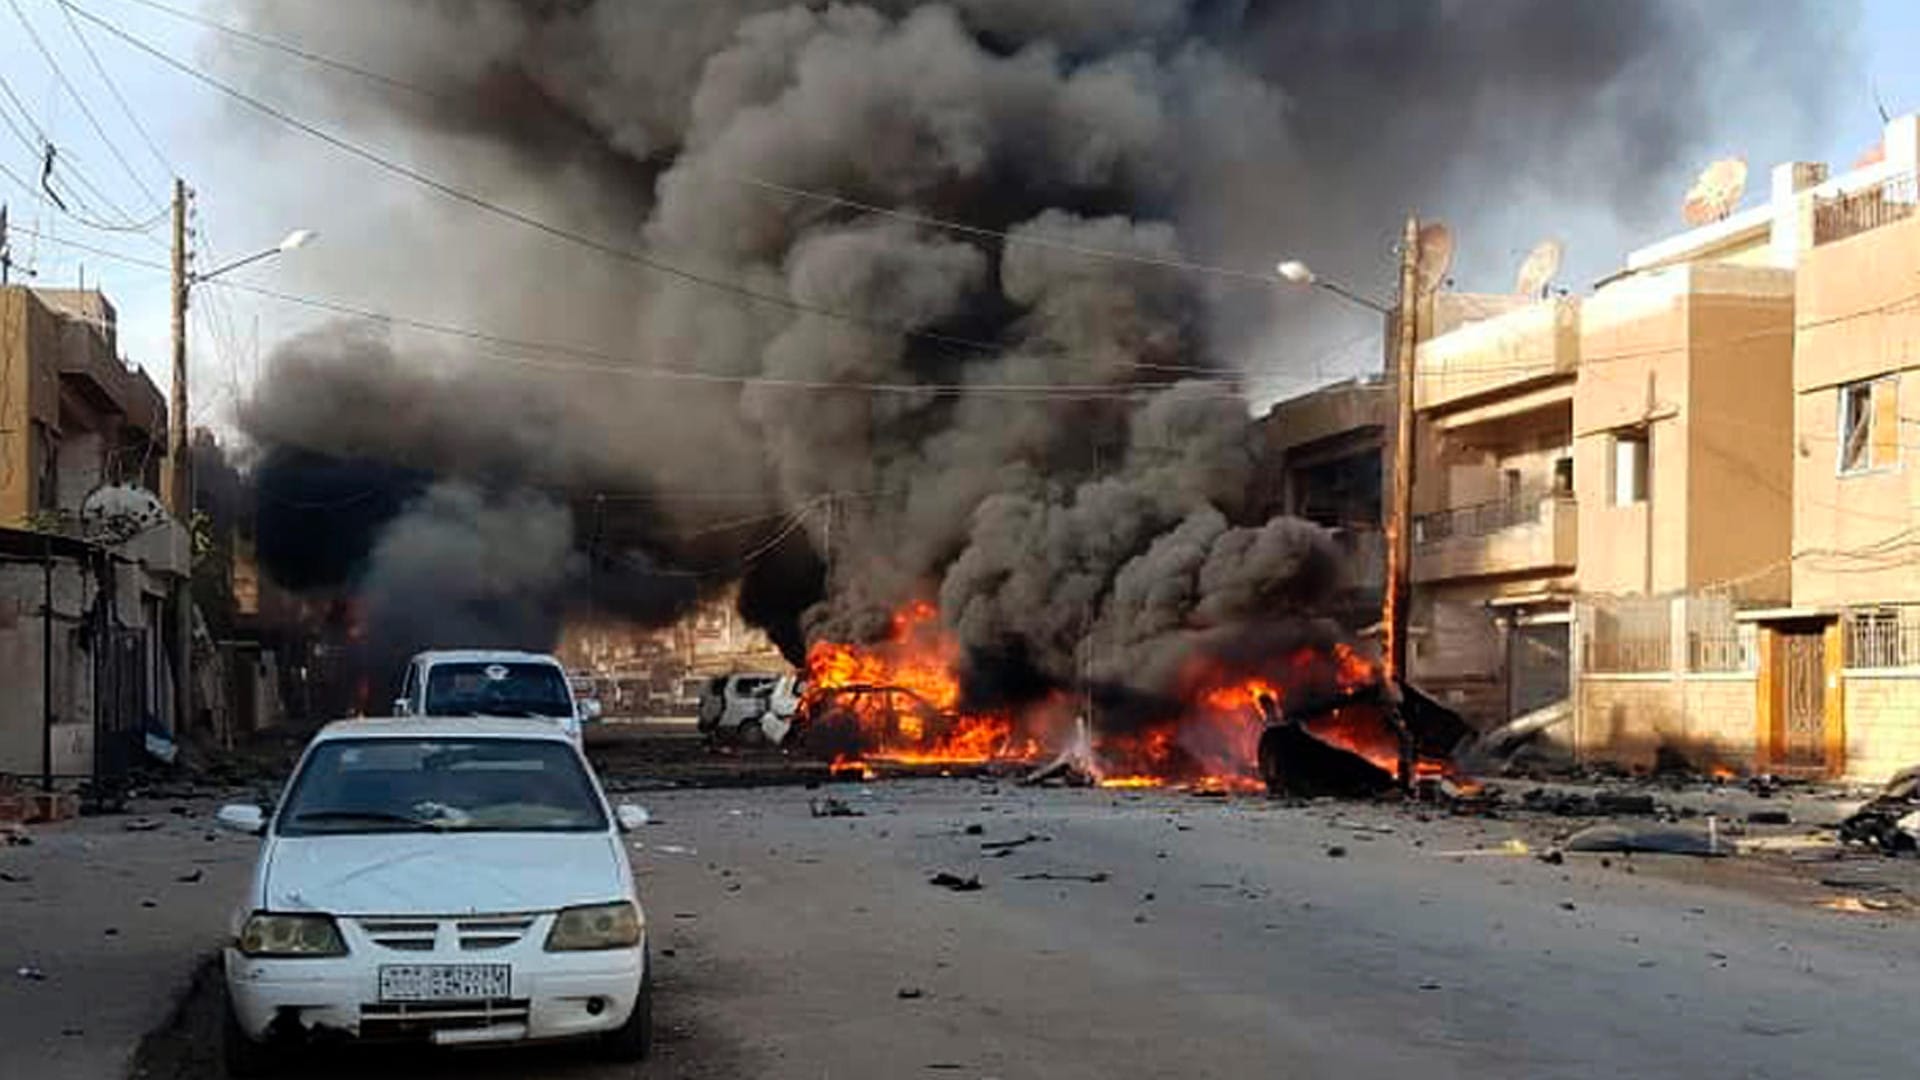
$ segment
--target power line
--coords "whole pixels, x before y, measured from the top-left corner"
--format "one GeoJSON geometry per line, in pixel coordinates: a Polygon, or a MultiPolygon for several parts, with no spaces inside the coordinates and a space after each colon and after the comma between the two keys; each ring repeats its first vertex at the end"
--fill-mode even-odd
{"type": "MultiPolygon", "coordinates": [[[[971,394],[1033,396],[1048,400],[1122,400],[1162,392],[1177,384],[1160,382],[1100,383],[894,383],[794,379],[775,376],[730,375],[651,364],[632,356],[549,342],[528,341],[319,298],[301,296],[221,278],[200,283],[204,286],[233,290],[291,304],[374,322],[530,353],[565,357],[566,361],[544,362],[524,356],[493,355],[498,360],[529,366],[595,372],[615,376],[655,378],[734,386],[760,386],[780,389],[943,396],[971,394]]],[[[160,262],[52,236],[21,227],[20,232],[156,271],[169,269],[160,262]]],[[[1204,383],[1228,390],[1234,385],[1226,379],[1204,383]]]]}
{"type": "MultiPolygon", "coordinates": [[[[1010,244],[1048,248],[1088,257],[1183,272],[1204,274],[1271,288],[1275,284],[1273,275],[1167,256],[1157,256],[1096,246],[1027,231],[1015,233],[855,199],[832,193],[785,184],[746,174],[716,173],[719,177],[758,190],[857,211],[917,225],[1010,244]]],[[[444,92],[308,49],[279,38],[259,34],[152,0],[128,0],[141,5],[300,60],[444,104],[460,105],[465,103],[444,92]]],[[[67,0],[58,0],[65,9],[67,0]]]]}
{"type": "Polygon", "coordinates": [[[16,0],[6,0],[16,18],[27,33],[34,46],[49,66],[58,82],[74,101],[95,133],[134,183],[135,189],[146,195],[145,182],[134,169],[67,75],[16,0]]]}
{"type": "Polygon", "coordinates": [[[168,176],[178,176],[182,173],[159,147],[156,141],[131,107],[123,94],[69,10],[65,5],[56,4],[74,37],[78,41],[94,69],[118,105],[122,113],[168,176]]]}
{"type": "Polygon", "coordinates": [[[640,249],[629,248],[580,233],[478,195],[346,139],[197,69],[68,0],[55,1],[161,62],[275,120],[392,175],[398,176],[448,198],[543,234],[676,279],[766,305],[954,349],[997,356],[1006,353],[1006,345],[922,329],[912,325],[819,306],[671,263],[640,249]]]}

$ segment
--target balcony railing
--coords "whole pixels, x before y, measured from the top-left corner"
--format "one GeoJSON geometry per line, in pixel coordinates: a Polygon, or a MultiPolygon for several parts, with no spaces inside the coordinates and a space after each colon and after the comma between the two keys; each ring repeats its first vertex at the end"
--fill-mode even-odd
{"type": "Polygon", "coordinates": [[[1894,176],[1861,190],[1844,193],[1832,198],[1815,200],[1813,219],[1815,245],[1834,242],[1911,217],[1920,203],[1920,188],[1913,173],[1894,176]]]}
{"type": "Polygon", "coordinates": [[[1413,525],[1413,580],[1422,581],[1573,567],[1577,537],[1576,505],[1571,495],[1538,492],[1416,516],[1413,525]]]}

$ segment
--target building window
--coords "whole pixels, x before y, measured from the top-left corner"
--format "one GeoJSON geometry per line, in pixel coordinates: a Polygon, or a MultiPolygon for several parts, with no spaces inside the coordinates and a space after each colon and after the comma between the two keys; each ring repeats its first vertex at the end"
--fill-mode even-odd
{"type": "Polygon", "coordinates": [[[1612,504],[1618,506],[1632,505],[1647,502],[1649,493],[1649,457],[1650,441],[1648,431],[1642,430],[1616,432],[1612,438],[1612,504]]]}
{"type": "Polygon", "coordinates": [[[1574,463],[1571,457],[1563,456],[1555,460],[1553,476],[1553,494],[1560,496],[1571,496],[1573,492],[1573,471],[1574,463]]]}
{"type": "Polygon", "coordinates": [[[1881,378],[1842,385],[1839,389],[1839,450],[1838,471],[1841,475],[1897,466],[1899,455],[1898,382],[1892,378],[1881,378]]]}

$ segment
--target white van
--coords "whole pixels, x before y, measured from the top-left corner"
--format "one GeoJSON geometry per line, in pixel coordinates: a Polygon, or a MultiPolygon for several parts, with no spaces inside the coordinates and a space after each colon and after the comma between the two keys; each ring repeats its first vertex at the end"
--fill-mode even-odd
{"type": "Polygon", "coordinates": [[[528,717],[553,719],[578,743],[581,739],[582,723],[598,717],[598,701],[577,699],[564,666],[552,655],[502,650],[446,650],[422,652],[411,659],[393,710],[398,717],[528,717]]]}

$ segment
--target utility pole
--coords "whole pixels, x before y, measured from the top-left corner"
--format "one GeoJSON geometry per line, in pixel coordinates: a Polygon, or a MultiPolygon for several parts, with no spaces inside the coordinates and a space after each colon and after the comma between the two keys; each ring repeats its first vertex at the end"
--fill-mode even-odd
{"type": "Polygon", "coordinates": [[[190,285],[186,239],[189,192],[183,179],[175,178],[172,208],[171,322],[172,375],[164,498],[168,508],[186,532],[184,562],[174,598],[174,736],[177,741],[186,731],[193,711],[192,666],[192,608],[193,512],[188,429],[187,311],[190,285]]]}
{"type": "Polygon", "coordinates": [[[1385,520],[1386,561],[1383,597],[1384,673],[1389,683],[1406,678],[1408,624],[1411,504],[1412,500],[1415,353],[1417,342],[1419,224],[1416,216],[1408,216],[1401,245],[1400,282],[1393,327],[1393,380],[1396,402],[1390,497],[1385,520]]]}

